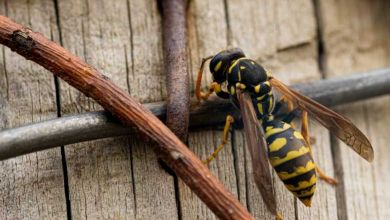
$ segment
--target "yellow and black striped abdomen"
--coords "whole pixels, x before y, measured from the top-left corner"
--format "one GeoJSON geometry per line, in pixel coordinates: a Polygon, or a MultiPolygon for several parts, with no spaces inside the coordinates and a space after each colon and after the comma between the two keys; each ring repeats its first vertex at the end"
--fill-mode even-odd
{"type": "Polygon", "coordinates": [[[316,187],[316,181],[317,179],[315,169],[315,165],[309,149],[306,144],[300,132],[297,131],[288,124],[284,122],[277,120],[265,122],[265,133],[268,146],[268,155],[271,165],[273,166],[279,177],[290,191],[307,206],[311,206],[311,199],[314,194],[316,187]]]}

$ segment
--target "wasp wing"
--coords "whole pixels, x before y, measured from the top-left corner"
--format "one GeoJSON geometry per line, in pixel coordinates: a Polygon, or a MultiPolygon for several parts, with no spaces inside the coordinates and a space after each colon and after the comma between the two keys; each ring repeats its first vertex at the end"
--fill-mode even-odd
{"type": "Polygon", "coordinates": [[[271,76],[269,80],[271,85],[283,94],[288,99],[294,102],[299,107],[310,114],[320,123],[350,147],[362,157],[370,162],[374,159],[374,152],[372,146],[367,138],[350,120],[343,116],[307,97],[290,88],[278,80],[271,76]]]}
{"type": "Polygon", "coordinates": [[[252,101],[248,93],[243,93],[238,90],[237,93],[237,98],[239,102],[240,108],[241,113],[244,126],[244,130],[247,144],[251,155],[253,170],[254,179],[257,186],[267,207],[271,213],[277,215],[276,204],[276,200],[274,194],[273,195],[272,179],[267,158],[267,153],[266,151],[267,147],[265,139],[264,132],[256,116],[252,101]]]}

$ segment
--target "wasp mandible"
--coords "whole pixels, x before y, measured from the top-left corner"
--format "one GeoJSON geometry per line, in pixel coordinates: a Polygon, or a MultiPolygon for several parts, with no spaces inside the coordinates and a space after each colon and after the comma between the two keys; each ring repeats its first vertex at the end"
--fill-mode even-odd
{"type": "MultiPolygon", "coordinates": [[[[269,162],[285,185],[304,205],[309,207],[316,188],[317,176],[331,184],[337,184],[336,180],[324,174],[315,163],[312,155],[308,125],[308,114],[314,118],[366,160],[372,162],[374,155],[373,148],[367,138],[350,120],[343,116],[292,89],[278,80],[268,71],[254,61],[246,57],[242,50],[237,48],[222,51],[215,55],[203,59],[198,75],[196,86],[196,96],[198,100],[207,100],[210,95],[215,92],[218,97],[225,99],[231,99],[234,105],[240,109],[249,150],[251,155],[255,181],[258,188],[268,209],[275,215],[280,217],[276,210],[276,202],[272,190],[271,175],[268,168],[268,164],[264,158],[268,157],[269,162]],[[206,93],[201,92],[201,81],[205,62],[211,58],[209,66],[213,81],[210,85],[206,93]],[[297,131],[291,122],[300,110],[301,114],[301,130],[297,131]],[[288,105],[289,112],[281,118],[275,118],[276,115],[285,101],[288,105]],[[273,87],[282,94],[283,98],[277,102],[273,92],[273,87]]],[[[223,141],[209,157],[204,162],[209,163],[227,143],[229,129],[234,120],[232,116],[227,115],[223,136],[223,141]]]]}

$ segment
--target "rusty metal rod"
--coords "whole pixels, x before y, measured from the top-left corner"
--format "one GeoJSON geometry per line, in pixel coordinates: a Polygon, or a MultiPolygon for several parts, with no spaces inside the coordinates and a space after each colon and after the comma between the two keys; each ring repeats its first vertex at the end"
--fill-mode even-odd
{"type": "Polygon", "coordinates": [[[190,97],[189,74],[187,67],[187,55],[186,48],[187,44],[186,21],[186,16],[187,0],[161,0],[163,19],[163,34],[164,56],[164,64],[166,76],[168,98],[167,96],[167,107],[166,124],[184,143],[187,141],[189,118],[190,97]]]}
{"type": "MultiPolygon", "coordinates": [[[[108,113],[103,111],[98,111],[63,117],[24,126],[1,131],[0,134],[0,160],[6,159],[29,153],[64,145],[102,138],[128,135],[133,132],[130,128],[120,124],[119,121],[108,113]]],[[[292,87],[312,98],[327,106],[334,106],[390,93],[390,67],[364,73],[356,74],[349,76],[332,78],[311,83],[293,85],[292,87]]],[[[223,100],[212,96],[212,100],[203,103],[199,106],[192,108],[191,113],[190,127],[202,127],[224,123],[226,113],[235,111],[229,101],[223,100]]],[[[164,102],[158,102],[145,104],[145,105],[153,114],[163,120],[166,113],[166,106],[164,102]]]]}

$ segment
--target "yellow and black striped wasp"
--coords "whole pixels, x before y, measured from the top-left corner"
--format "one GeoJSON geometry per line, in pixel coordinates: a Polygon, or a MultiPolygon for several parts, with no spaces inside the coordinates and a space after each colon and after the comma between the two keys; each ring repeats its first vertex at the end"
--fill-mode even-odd
{"type": "MultiPolygon", "coordinates": [[[[336,180],[325,175],[314,162],[311,150],[310,139],[308,127],[308,114],[309,114],[366,160],[372,162],[374,155],[373,148],[365,135],[346,118],[324,106],[290,88],[278,80],[253,60],[246,58],[242,50],[238,48],[224,50],[213,56],[203,59],[196,83],[196,95],[198,100],[206,100],[214,91],[220,98],[231,99],[234,105],[240,109],[249,150],[251,154],[255,182],[269,211],[280,219],[276,207],[276,203],[272,188],[272,182],[268,164],[264,158],[268,157],[270,163],[286,187],[306,206],[310,207],[312,198],[316,189],[317,175],[322,179],[331,184],[337,184],[336,180]],[[205,62],[211,58],[209,66],[213,81],[206,93],[201,92],[201,81],[205,62]],[[273,93],[273,87],[283,95],[283,99],[288,103],[290,112],[280,119],[274,116],[279,110],[282,104],[282,100],[275,103],[275,97],[273,93]],[[301,111],[301,131],[296,130],[291,123],[299,111],[301,111]],[[295,110],[293,106],[298,106],[295,110]]],[[[229,129],[234,120],[232,116],[228,115],[226,121],[223,136],[223,141],[204,163],[209,163],[227,143],[229,129]]]]}

